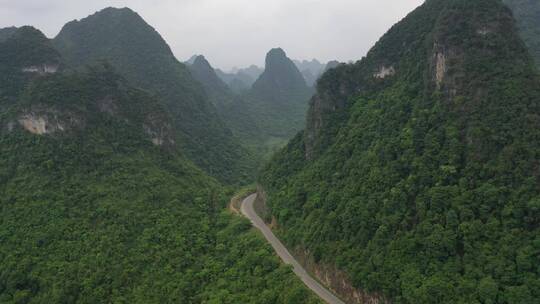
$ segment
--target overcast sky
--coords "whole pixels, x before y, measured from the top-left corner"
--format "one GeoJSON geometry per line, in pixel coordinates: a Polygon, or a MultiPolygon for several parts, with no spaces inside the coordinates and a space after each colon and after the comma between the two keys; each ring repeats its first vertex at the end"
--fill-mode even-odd
{"type": "Polygon", "coordinates": [[[356,60],[362,57],[384,32],[424,1],[422,0],[107,0],[0,0],[0,27],[30,25],[37,27],[50,37],[54,37],[66,22],[84,17],[108,6],[119,7],[129,7],[137,12],[165,38],[180,61],[184,61],[194,54],[204,54],[215,67],[229,69],[234,66],[243,67],[251,64],[264,65],[264,57],[269,48],[282,47],[292,59],[307,59],[316,58],[324,62],[335,59],[342,61],[356,60]]]}

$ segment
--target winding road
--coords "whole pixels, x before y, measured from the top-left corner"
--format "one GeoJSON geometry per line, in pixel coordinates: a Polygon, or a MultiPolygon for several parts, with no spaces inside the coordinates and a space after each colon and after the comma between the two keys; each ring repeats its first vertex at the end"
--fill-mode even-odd
{"type": "Polygon", "coordinates": [[[256,213],[254,209],[254,204],[257,194],[252,194],[243,200],[241,206],[241,213],[250,220],[256,228],[260,230],[282,260],[286,264],[292,265],[294,273],[303,281],[306,286],[318,295],[321,299],[330,304],[346,304],[334,295],[311,276],[307,272],[294,258],[288,251],[287,249],[273,233],[269,227],[264,222],[256,213]]]}

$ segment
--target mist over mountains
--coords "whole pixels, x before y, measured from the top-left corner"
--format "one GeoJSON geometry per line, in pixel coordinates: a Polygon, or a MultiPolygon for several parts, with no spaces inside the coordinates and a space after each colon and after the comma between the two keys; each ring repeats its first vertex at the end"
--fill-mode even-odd
{"type": "Polygon", "coordinates": [[[84,18],[66,23],[52,40],[33,26],[0,28],[0,303],[212,303],[321,304],[320,288],[347,303],[457,303],[530,304],[540,299],[540,78],[539,65],[540,2],[532,0],[427,0],[384,34],[365,56],[358,54],[358,61],[345,63],[293,58],[279,45],[265,53],[263,66],[252,65],[223,72],[204,54],[194,55],[185,62],[179,61],[162,35],[131,8],[106,8],[84,18]],[[278,258],[268,232],[284,244],[295,264],[295,271],[278,258]],[[243,207],[248,197],[258,218],[255,229],[243,207]],[[307,278],[320,285],[304,284],[307,278]],[[263,235],[257,230],[268,225],[263,235]]]}

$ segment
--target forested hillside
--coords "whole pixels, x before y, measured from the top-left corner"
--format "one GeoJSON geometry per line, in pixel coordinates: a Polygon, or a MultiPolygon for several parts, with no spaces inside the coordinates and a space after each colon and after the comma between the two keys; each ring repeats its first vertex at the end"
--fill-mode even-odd
{"type": "Polygon", "coordinates": [[[108,64],[92,65],[77,71],[66,71],[41,68],[62,59],[40,32],[32,28],[21,28],[0,45],[0,69],[3,77],[11,77],[5,71],[24,73],[26,78],[15,78],[18,90],[6,95],[5,86],[1,87],[0,96],[4,108],[0,111],[0,290],[0,303],[319,303],[316,299],[273,254],[272,250],[252,229],[247,220],[232,217],[224,208],[228,196],[218,182],[191,163],[177,147],[173,118],[160,101],[146,92],[134,87],[108,64]]]}
{"type": "Polygon", "coordinates": [[[201,84],[194,79],[185,65],[177,61],[169,47],[159,34],[136,13],[127,8],[121,9],[107,8],[89,17],[66,24],[54,40],[54,44],[64,58],[64,63],[71,68],[76,68],[105,60],[109,63],[123,76],[134,85],[157,95],[171,114],[174,125],[178,132],[179,145],[186,155],[200,167],[223,182],[231,184],[248,181],[253,175],[254,162],[248,151],[244,149],[219,117],[215,108],[209,100],[201,84]]]}
{"type": "Polygon", "coordinates": [[[395,303],[534,303],[539,299],[540,199],[540,80],[510,11],[498,0],[428,0],[384,35],[364,59],[355,64],[341,65],[326,72],[318,84],[317,93],[311,102],[306,130],[295,137],[267,166],[260,180],[268,193],[268,203],[283,239],[293,248],[307,249],[314,261],[335,265],[346,272],[355,286],[367,294],[382,295],[395,303]]]}

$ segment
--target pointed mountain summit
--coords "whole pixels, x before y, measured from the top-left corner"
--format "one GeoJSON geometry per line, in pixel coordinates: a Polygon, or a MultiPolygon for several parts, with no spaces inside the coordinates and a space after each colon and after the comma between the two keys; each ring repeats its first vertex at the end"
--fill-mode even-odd
{"type": "Polygon", "coordinates": [[[226,83],[221,80],[217,75],[214,69],[206,59],[204,56],[200,55],[195,57],[192,64],[188,66],[194,78],[201,83],[204,87],[207,93],[214,104],[219,104],[227,102],[231,97],[231,92],[229,88],[226,83]]]}
{"type": "Polygon", "coordinates": [[[178,143],[188,157],[207,172],[224,182],[236,181],[239,176],[250,175],[245,172],[238,174],[234,171],[244,170],[241,162],[246,159],[246,151],[242,148],[218,115],[216,110],[199,82],[195,80],[186,66],[178,61],[165,41],[155,29],[148,24],[136,13],[128,8],[107,8],[79,21],[72,21],[65,25],[54,41],[55,47],[59,50],[68,66],[75,69],[85,65],[103,61],[107,61],[132,84],[157,95],[170,112],[179,138],[178,143]]]}
{"type": "Polygon", "coordinates": [[[188,66],[193,64],[199,55],[192,55],[188,60],[183,63],[187,65],[188,65],[188,66]]]}
{"type": "Polygon", "coordinates": [[[269,51],[266,56],[266,63],[264,71],[253,85],[251,90],[268,101],[277,102],[287,102],[291,95],[300,94],[308,90],[308,88],[303,76],[291,59],[289,59],[284,51],[280,48],[276,48],[269,51]]]}

